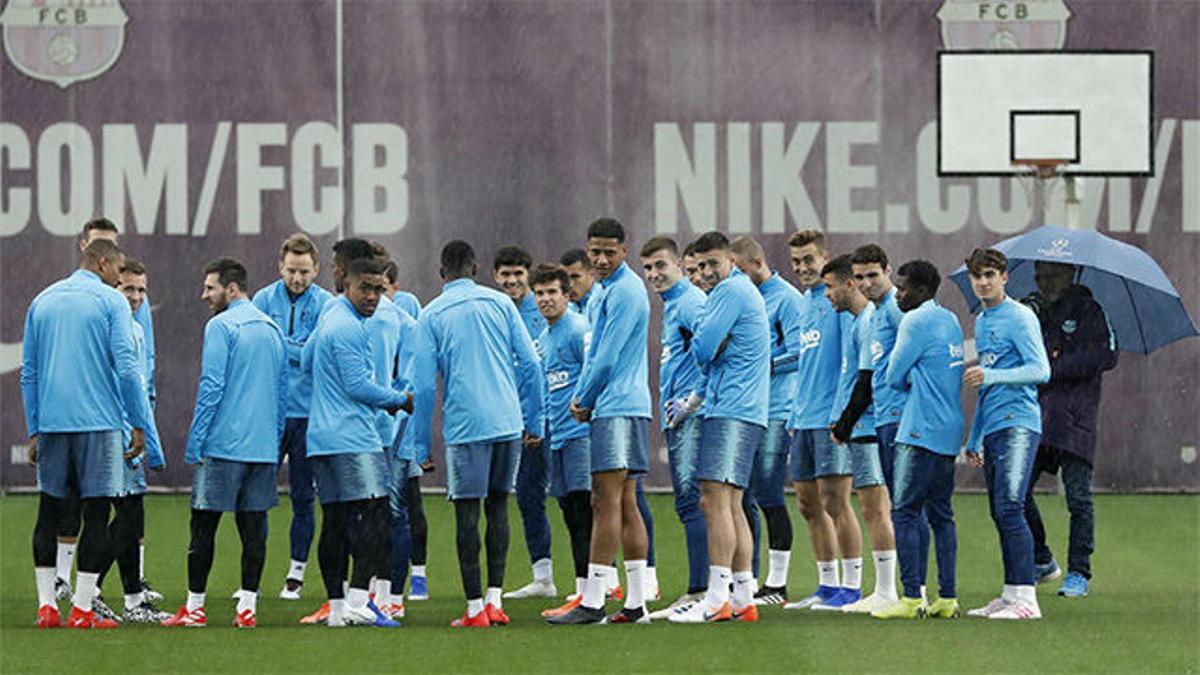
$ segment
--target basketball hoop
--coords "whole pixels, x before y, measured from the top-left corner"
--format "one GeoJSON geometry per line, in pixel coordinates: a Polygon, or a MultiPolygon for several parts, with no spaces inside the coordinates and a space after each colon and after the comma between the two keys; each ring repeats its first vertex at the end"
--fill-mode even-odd
{"type": "Polygon", "coordinates": [[[1012,159],[1012,165],[1019,167],[1025,167],[1038,178],[1044,180],[1048,180],[1057,177],[1064,166],[1068,164],[1071,160],[1063,158],[1033,158],[1031,159],[1012,159]]]}
{"type": "MultiPolygon", "coordinates": [[[[1051,200],[1058,179],[1063,177],[1062,171],[1072,160],[1061,158],[1023,158],[1012,160],[1013,167],[1021,170],[1018,177],[1031,209],[1036,201],[1036,187],[1039,182],[1042,186],[1042,204],[1043,216],[1051,211],[1051,200]]],[[[1079,203],[1076,180],[1068,174],[1065,178],[1066,200],[1066,227],[1077,227],[1079,222],[1079,203]]]]}

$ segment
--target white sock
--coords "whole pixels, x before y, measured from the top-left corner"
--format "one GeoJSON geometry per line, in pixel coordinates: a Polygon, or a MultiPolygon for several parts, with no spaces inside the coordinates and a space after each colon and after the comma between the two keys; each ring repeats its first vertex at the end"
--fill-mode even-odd
{"type": "Polygon", "coordinates": [[[342,584],[343,595],[343,599],[347,598],[349,594],[350,588],[348,581],[343,581],[342,584]]]}
{"type": "Polygon", "coordinates": [[[488,587],[486,590],[486,597],[485,604],[489,604],[492,605],[498,609],[502,609],[502,589],[498,587],[488,587]]]}
{"type": "Polygon", "coordinates": [[[1036,591],[1036,587],[1032,585],[1019,585],[1014,586],[1016,599],[1027,606],[1034,607],[1038,607],[1036,591]]]}
{"type": "Polygon", "coordinates": [[[830,561],[817,561],[819,583],[820,585],[833,588],[839,586],[838,571],[837,563],[834,559],[830,561]]]}
{"type": "Polygon", "coordinates": [[[187,595],[186,607],[189,612],[191,612],[204,607],[205,603],[205,593],[194,593],[189,591],[187,595]]]}
{"type": "Polygon", "coordinates": [[[473,599],[468,599],[467,613],[469,617],[477,616],[484,608],[483,598],[475,598],[473,599]]]}
{"type": "Polygon", "coordinates": [[[143,593],[140,591],[133,594],[125,594],[124,599],[124,605],[126,610],[134,609],[140,605],[143,601],[143,593]]]}
{"type": "Polygon", "coordinates": [[[732,595],[732,606],[736,609],[742,609],[752,604],[755,592],[757,591],[757,584],[755,579],[751,570],[738,571],[733,573],[733,579],[734,585],[732,595]]]}
{"type": "Polygon", "coordinates": [[[920,587],[920,597],[923,602],[927,602],[927,587],[924,583],[920,587]]]}
{"type": "Polygon", "coordinates": [[[584,588],[583,606],[593,609],[602,609],[605,604],[606,593],[609,587],[610,573],[615,576],[615,568],[608,566],[589,563],[589,575],[584,588]]]}
{"type": "Polygon", "coordinates": [[[256,607],[258,595],[256,591],[242,590],[239,596],[236,611],[239,614],[247,609],[256,614],[256,607]]]}
{"type": "Polygon", "coordinates": [[[730,586],[732,579],[732,570],[728,567],[712,565],[710,569],[710,578],[705,600],[710,608],[719,608],[729,601],[730,595],[730,586]]]}
{"type": "Polygon", "coordinates": [[[99,577],[98,573],[78,572],[73,605],[84,611],[91,611],[94,598],[96,594],[97,582],[99,577]]]}
{"type": "Polygon", "coordinates": [[[327,625],[334,626],[344,626],[344,615],[346,603],[345,597],[339,599],[330,599],[330,613],[327,621],[327,625]]]}
{"type": "Polygon", "coordinates": [[[56,573],[57,577],[69,582],[71,578],[71,574],[76,547],[76,542],[67,543],[57,542],[56,573]]]}
{"type": "Polygon", "coordinates": [[[575,577],[575,594],[582,596],[585,590],[586,586],[587,578],[585,577],[575,577]]]}
{"type": "Polygon", "coordinates": [[[393,602],[391,588],[391,579],[381,579],[377,578],[375,584],[375,603],[378,608],[384,608],[390,606],[393,602]]]}
{"type": "Polygon", "coordinates": [[[55,588],[56,568],[52,567],[35,567],[35,577],[38,596],[39,608],[46,605],[56,605],[55,592],[55,588]]]}
{"type": "Polygon", "coordinates": [[[627,584],[624,608],[634,610],[645,607],[645,582],[646,560],[626,560],[625,565],[627,584]]]}
{"type": "Polygon", "coordinates": [[[303,582],[305,572],[307,565],[307,561],[299,561],[292,559],[290,563],[289,571],[286,578],[298,581],[303,582]]]}
{"type": "Polygon", "coordinates": [[[876,551],[872,553],[875,566],[875,593],[885,598],[896,598],[897,594],[895,577],[896,569],[896,553],[893,549],[886,551],[876,551]]]}
{"type": "Polygon", "coordinates": [[[608,589],[614,589],[620,587],[620,581],[617,569],[615,566],[605,566],[607,578],[606,593],[608,589]]]}
{"type": "Polygon", "coordinates": [[[145,569],[144,565],[145,551],[145,547],[144,543],[139,543],[139,550],[138,571],[139,579],[145,579],[145,569]]]}
{"type": "Polygon", "coordinates": [[[369,601],[369,592],[365,589],[360,589],[351,587],[348,592],[345,599],[347,608],[354,609],[364,609],[369,601]]]}
{"type": "Polygon", "coordinates": [[[413,565],[411,573],[413,577],[426,577],[426,565],[413,565]]]}
{"type": "Polygon", "coordinates": [[[553,583],[553,571],[552,560],[548,558],[543,558],[533,563],[532,568],[534,582],[549,583],[553,583]]]}
{"type": "Polygon", "coordinates": [[[644,599],[646,602],[655,600],[659,592],[659,584],[656,569],[656,567],[648,565],[645,569],[643,574],[644,588],[644,599]]]}
{"type": "Polygon", "coordinates": [[[850,589],[861,589],[862,557],[855,558],[842,558],[842,575],[841,586],[850,589]]]}
{"type": "Polygon", "coordinates": [[[1004,584],[1001,596],[1005,601],[1011,602],[1017,599],[1016,586],[1007,584],[1004,584]]]}
{"type": "Polygon", "coordinates": [[[786,586],[788,571],[790,564],[791,551],[777,550],[769,550],[769,570],[767,579],[765,585],[776,588],[786,586]]]}

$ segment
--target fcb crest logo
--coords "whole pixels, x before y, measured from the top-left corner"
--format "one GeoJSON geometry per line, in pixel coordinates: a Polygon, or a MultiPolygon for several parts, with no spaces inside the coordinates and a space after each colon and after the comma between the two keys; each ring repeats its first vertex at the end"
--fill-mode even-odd
{"type": "Polygon", "coordinates": [[[1063,0],[945,0],[937,14],[941,27],[943,47],[953,50],[1016,50],[1061,49],[1065,43],[1066,23],[1071,15],[1063,0]]]}
{"type": "Polygon", "coordinates": [[[108,70],[117,60],[123,48],[125,25],[129,19],[118,0],[9,0],[0,16],[6,55],[15,67],[31,78],[55,83],[63,89],[75,82],[96,77],[108,70]]]}

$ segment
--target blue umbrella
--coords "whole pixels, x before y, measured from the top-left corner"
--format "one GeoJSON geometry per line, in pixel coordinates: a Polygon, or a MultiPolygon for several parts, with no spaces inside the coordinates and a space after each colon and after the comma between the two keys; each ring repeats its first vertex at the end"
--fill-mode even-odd
{"type": "MultiPolygon", "coordinates": [[[[1010,297],[1021,298],[1037,290],[1034,275],[1035,262],[1042,261],[1074,265],[1078,267],[1076,282],[1089,288],[1108,316],[1120,350],[1147,354],[1174,341],[1200,334],[1172,284],[1158,264],[1143,250],[1088,229],[1069,229],[1057,226],[1046,225],[993,245],[1010,259],[1007,292],[1010,297]]],[[[971,289],[965,264],[950,275],[966,298],[972,313],[978,310],[979,302],[971,289]]]]}

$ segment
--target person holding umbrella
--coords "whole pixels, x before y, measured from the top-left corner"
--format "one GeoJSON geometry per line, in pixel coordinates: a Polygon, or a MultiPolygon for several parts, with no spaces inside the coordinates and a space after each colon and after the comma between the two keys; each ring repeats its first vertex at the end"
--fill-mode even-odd
{"type": "Polygon", "coordinates": [[[1035,573],[1038,583],[1052,581],[1062,574],[1046,541],[1046,532],[1032,492],[1040,473],[1061,474],[1070,518],[1068,574],[1057,594],[1067,597],[1087,597],[1091,576],[1090,557],[1094,549],[1094,516],[1091,488],[1102,374],[1117,365],[1116,340],[1105,312],[1087,287],[1076,283],[1077,267],[1068,264],[1039,261],[1035,265],[1035,280],[1039,290],[1021,300],[1038,314],[1044,343],[1051,367],[1050,381],[1039,388],[1043,432],[1025,500],[1025,517],[1033,537],[1035,573]]]}

